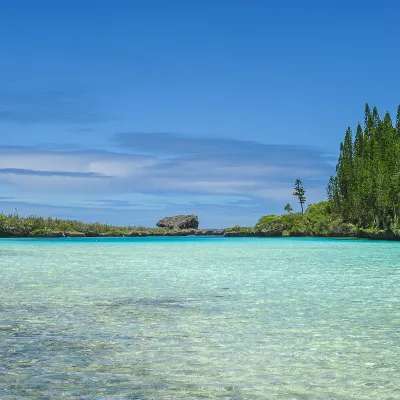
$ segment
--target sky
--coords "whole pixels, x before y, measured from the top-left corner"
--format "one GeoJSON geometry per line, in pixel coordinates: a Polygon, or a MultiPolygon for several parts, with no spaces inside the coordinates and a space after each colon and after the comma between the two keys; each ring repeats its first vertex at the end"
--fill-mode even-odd
{"type": "Polygon", "coordinates": [[[363,118],[365,102],[377,106],[380,113],[390,112],[393,118],[400,99],[400,32],[398,28],[399,1],[337,1],[141,0],[57,0],[2,0],[0,17],[0,211],[39,215],[118,224],[154,226],[158,219],[168,215],[195,213],[199,216],[200,227],[218,228],[236,225],[254,225],[261,215],[284,212],[283,206],[289,201],[297,212],[300,208],[292,194],[295,179],[301,179],[306,189],[307,204],[323,200],[328,179],[334,172],[340,143],[348,126],[354,128],[363,118]]]}

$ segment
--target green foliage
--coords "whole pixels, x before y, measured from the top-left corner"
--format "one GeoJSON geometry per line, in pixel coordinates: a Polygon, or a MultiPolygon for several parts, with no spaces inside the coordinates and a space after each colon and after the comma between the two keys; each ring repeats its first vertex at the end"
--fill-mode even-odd
{"type": "Polygon", "coordinates": [[[367,103],[365,109],[364,129],[358,124],[354,141],[350,128],[346,132],[344,141],[340,147],[340,153],[336,169],[336,176],[330,178],[327,189],[328,199],[334,212],[345,221],[362,228],[371,227],[376,230],[389,230],[397,222],[400,202],[400,106],[399,106],[396,119],[396,126],[394,127],[389,113],[385,114],[382,121],[375,106],[372,111],[367,103]]]}
{"type": "Polygon", "coordinates": [[[331,225],[335,218],[332,213],[332,210],[329,202],[325,201],[309,205],[306,211],[305,216],[308,220],[310,229],[312,235],[321,236],[330,236],[331,230],[331,225]]]}
{"type": "Polygon", "coordinates": [[[309,222],[307,218],[303,214],[299,213],[293,213],[291,214],[286,214],[281,216],[281,223],[284,231],[288,232],[290,236],[308,236],[310,233],[309,222]]]}
{"type": "Polygon", "coordinates": [[[254,228],[255,232],[262,232],[268,230],[278,230],[276,231],[282,230],[281,216],[273,215],[268,215],[260,218],[260,219],[254,228]]]}
{"type": "Polygon", "coordinates": [[[233,226],[234,227],[224,229],[224,235],[227,236],[254,236],[255,233],[253,228],[251,227],[242,227],[237,225],[233,226]]]}
{"type": "Polygon", "coordinates": [[[400,105],[399,105],[397,110],[396,121],[396,129],[397,131],[399,135],[400,133],[400,105]]]}
{"type": "Polygon", "coordinates": [[[232,232],[247,233],[251,233],[253,232],[253,228],[251,227],[243,227],[236,225],[230,228],[227,228],[223,231],[228,232],[232,232]]]}
{"type": "Polygon", "coordinates": [[[356,227],[352,224],[345,222],[333,212],[331,203],[327,201],[309,205],[309,206],[304,214],[300,213],[285,214],[281,216],[273,215],[262,216],[254,228],[254,232],[265,233],[274,232],[273,236],[329,236],[333,237],[350,236],[354,236],[358,233],[356,227]]]}
{"type": "Polygon", "coordinates": [[[281,216],[273,215],[269,215],[261,217],[257,224],[255,225],[254,230],[255,232],[262,233],[274,232],[275,235],[296,236],[305,236],[309,234],[308,222],[304,215],[300,213],[293,213],[291,214],[286,214],[281,216]]]}
{"type": "Polygon", "coordinates": [[[397,236],[400,236],[400,221],[398,218],[397,220],[392,222],[390,227],[390,231],[397,236]]]}
{"type": "Polygon", "coordinates": [[[292,205],[291,207],[290,203],[287,203],[284,208],[284,209],[287,213],[291,213],[293,210],[292,205]]]}
{"type": "Polygon", "coordinates": [[[34,216],[24,217],[19,216],[16,212],[10,215],[0,214],[0,237],[26,237],[30,236],[37,237],[50,237],[74,235],[81,233],[88,237],[105,236],[129,236],[133,230],[138,231],[145,231],[157,234],[161,234],[165,231],[161,228],[134,228],[129,226],[121,227],[105,224],[97,223],[86,223],[74,220],[66,220],[55,218],[43,218],[34,216]]]}

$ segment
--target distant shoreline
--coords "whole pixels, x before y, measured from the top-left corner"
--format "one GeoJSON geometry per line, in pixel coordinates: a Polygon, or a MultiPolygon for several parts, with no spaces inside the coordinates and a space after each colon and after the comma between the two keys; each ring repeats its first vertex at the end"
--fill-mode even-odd
{"type": "Polygon", "coordinates": [[[90,223],[74,220],[65,220],[57,218],[46,218],[34,216],[22,217],[16,213],[8,215],[0,214],[0,238],[63,238],[142,237],[183,237],[188,236],[251,237],[263,238],[268,237],[354,238],[380,240],[400,241],[400,230],[379,230],[375,228],[362,228],[344,221],[332,213],[328,202],[321,202],[310,205],[304,214],[300,213],[288,213],[280,216],[276,215],[268,215],[261,217],[254,227],[243,227],[236,225],[230,228],[218,229],[198,229],[198,217],[194,215],[167,217],[157,223],[157,227],[125,226],[118,226],[99,223],[90,223]]]}
{"type": "Polygon", "coordinates": [[[125,234],[115,234],[109,233],[91,234],[80,232],[60,232],[50,231],[32,235],[16,235],[0,233],[0,239],[17,239],[21,238],[32,239],[39,239],[86,238],[129,238],[162,237],[216,237],[239,238],[304,238],[359,239],[364,239],[390,241],[400,241],[400,236],[397,236],[390,232],[370,232],[360,231],[355,235],[338,235],[334,236],[302,234],[293,234],[289,236],[282,235],[280,232],[246,232],[232,231],[232,228],[224,229],[208,229],[186,230],[174,230],[159,232],[154,232],[158,228],[148,228],[148,230],[133,231],[125,234]]]}

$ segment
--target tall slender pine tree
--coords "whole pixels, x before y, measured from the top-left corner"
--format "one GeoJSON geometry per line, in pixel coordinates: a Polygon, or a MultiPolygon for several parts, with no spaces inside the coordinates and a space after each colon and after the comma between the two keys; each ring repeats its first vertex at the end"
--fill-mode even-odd
{"type": "Polygon", "coordinates": [[[400,133],[400,105],[399,105],[397,110],[396,121],[396,129],[397,131],[399,135],[400,133]]]}
{"type": "Polygon", "coordinates": [[[340,144],[340,152],[336,170],[336,175],[330,178],[327,188],[328,199],[334,211],[347,221],[355,223],[362,227],[368,227],[372,226],[378,229],[400,229],[397,220],[400,209],[400,106],[398,107],[395,127],[388,112],[381,121],[377,108],[373,108],[372,113],[369,104],[365,104],[364,131],[359,123],[353,140],[351,128],[347,129],[344,141],[340,144]]]}

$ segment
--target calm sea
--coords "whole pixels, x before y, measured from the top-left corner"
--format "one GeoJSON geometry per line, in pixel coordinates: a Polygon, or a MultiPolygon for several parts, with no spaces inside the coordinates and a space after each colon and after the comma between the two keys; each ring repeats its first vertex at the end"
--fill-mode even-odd
{"type": "Polygon", "coordinates": [[[313,239],[185,238],[64,239],[42,240],[0,240],[0,399],[32,398],[37,399],[134,399],[138,400],[189,399],[400,399],[400,243],[351,240],[313,239]]]}

